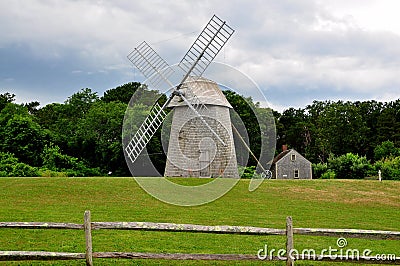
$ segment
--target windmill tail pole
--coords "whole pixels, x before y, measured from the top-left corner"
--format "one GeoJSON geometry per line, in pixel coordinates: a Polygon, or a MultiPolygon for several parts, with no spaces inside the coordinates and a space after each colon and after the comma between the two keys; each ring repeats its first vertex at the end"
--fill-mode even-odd
{"type": "Polygon", "coordinates": [[[247,144],[246,142],[240,134],[236,127],[235,128],[234,124],[230,124],[232,125],[232,128],[235,133],[239,138],[245,147],[249,152],[250,154],[255,160],[262,170],[264,172],[268,171],[262,166],[262,165],[258,159],[247,144]]]}

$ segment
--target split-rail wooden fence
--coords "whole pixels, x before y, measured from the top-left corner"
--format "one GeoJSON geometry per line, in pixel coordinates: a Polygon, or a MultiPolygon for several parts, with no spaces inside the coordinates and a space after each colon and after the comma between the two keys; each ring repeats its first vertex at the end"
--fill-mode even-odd
{"type": "MultiPolygon", "coordinates": [[[[90,211],[84,211],[84,224],[68,223],[24,222],[0,222],[0,228],[29,229],[73,229],[85,231],[86,248],[85,253],[51,252],[35,251],[0,251],[0,261],[44,260],[85,260],[87,265],[93,265],[93,258],[149,259],[184,260],[213,260],[236,261],[260,261],[258,254],[198,254],[176,253],[152,253],[130,252],[93,252],[92,247],[92,230],[109,229],[126,230],[161,231],[180,232],[255,235],[282,235],[286,236],[286,248],[287,254],[294,248],[293,234],[302,235],[359,238],[375,239],[400,240],[400,232],[375,230],[341,229],[301,228],[293,228],[292,218],[287,216],[286,223],[286,229],[279,229],[244,226],[212,226],[188,224],[159,223],[147,222],[91,222],[90,211]]],[[[286,261],[286,265],[294,265],[295,260],[310,260],[340,262],[344,261],[365,264],[400,264],[400,257],[396,256],[389,259],[391,260],[378,260],[373,256],[359,256],[355,257],[347,256],[336,256],[336,260],[332,260],[332,256],[326,255],[318,255],[317,257],[303,256],[303,255],[293,258],[288,255],[286,257],[276,256],[265,256],[264,260],[286,261]]]]}

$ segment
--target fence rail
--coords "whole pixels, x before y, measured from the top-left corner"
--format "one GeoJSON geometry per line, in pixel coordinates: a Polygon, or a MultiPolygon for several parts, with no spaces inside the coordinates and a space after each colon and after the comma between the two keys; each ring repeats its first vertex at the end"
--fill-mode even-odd
{"type": "MultiPolygon", "coordinates": [[[[0,228],[29,229],[60,229],[85,230],[86,249],[84,253],[51,252],[33,251],[0,251],[0,261],[23,260],[86,260],[86,265],[93,265],[93,258],[149,259],[186,260],[223,260],[227,261],[238,260],[261,260],[256,254],[196,254],[174,253],[151,253],[129,252],[93,252],[92,247],[92,230],[108,229],[113,230],[131,230],[154,231],[184,232],[201,233],[230,234],[253,235],[286,235],[286,251],[294,250],[293,234],[301,235],[324,236],[356,238],[378,239],[387,240],[400,240],[400,232],[395,231],[344,229],[300,228],[293,228],[292,222],[292,218],[288,217],[286,221],[286,229],[279,229],[258,227],[242,226],[212,226],[189,224],[159,223],[147,222],[91,222],[90,211],[86,211],[84,215],[84,224],[68,223],[20,222],[0,222],[0,228]]],[[[314,259],[320,261],[344,261],[367,264],[373,263],[382,264],[400,264],[400,257],[394,257],[389,260],[381,260],[377,261],[374,257],[363,256],[357,257],[343,257],[338,256],[336,260],[332,260],[332,256],[318,256],[314,259]]],[[[288,265],[294,265],[295,260],[310,260],[310,257],[300,255],[294,259],[289,256],[285,257],[271,256],[266,257],[265,260],[276,260],[286,261],[288,265]]]]}
{"type": "Polygon", "coordinates": [[[82,224],[68,223],[59,223],[49,222],[51,223],[43,222],[0,222],[0,228],[10,228],[31,229],[75,229],[80,230],[84,229],[84,225],[82,224]]]}
{"type": "MultiPolygon", "coordinates": [[[[188,232],[228,234],[262,235],[286,235],[286,229],[279,229],[244,226],[211,226],[188,224],[160,223],[146,222],[92,222],[91,226],[93,230],[105,229],[126,230],[166,231],[177,232],[188,232]]],[[[348,229],[335,229],[313,228],[293,228],[293,233],[299,235],[326,236],[330,236],[334,237],[339,236],[345,236],[351,238],[379,239],[384,240],[400,240],[400,232],[394,231],[372,230],[348,229]]],[[[84,224],[68,223],[57,223],[35,222],[0,222],[0,228],[40,229],[73,229],[80,230],[84,229],[84,224]]]]}

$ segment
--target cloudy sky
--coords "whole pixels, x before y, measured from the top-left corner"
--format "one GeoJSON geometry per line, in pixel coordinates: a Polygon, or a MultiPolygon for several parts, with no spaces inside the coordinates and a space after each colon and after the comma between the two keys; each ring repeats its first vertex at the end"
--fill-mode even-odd
{"type": "Polygon", "coordinates": [[[178,62],[214,13],[226,21],[236,32],[215,60],[231,65],[249,76],[258,84],[271,106],[280,111],[289,107],[303,107],[315,100],[371,100],[388,101],[400,98],[400,1],[396,0],[316,0],[204,1],[118,0],[114,1],[42,0],[0,0],[0,93],[9,92],[16,94],[18,102],[40,101],[42,105],[53,102],[61,102],[78,90],[88,87],[102,95],[104,91],[130,81],[143,81],[143,77],[133,67],[125,56],[144,39],[171,64],[178,62]]]}

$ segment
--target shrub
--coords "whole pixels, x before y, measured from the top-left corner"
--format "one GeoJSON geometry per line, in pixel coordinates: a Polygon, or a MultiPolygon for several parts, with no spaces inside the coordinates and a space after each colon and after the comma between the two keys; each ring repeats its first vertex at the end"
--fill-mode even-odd
{"type": "Polygon", "coordinates": [[[0,152],[0,176],[4,177],[11,176],[13,176],[11,174],[13,171],[14,165],[18,163],[18,159],[11,153],[0,152]]]}
{"type": "Polygon", "coordinates": [[[37,168],[21,162],[11,153],[8,153],[0,152],[0,177],[34,177],[39,176],[39,172],[37,168]]]}
{"type": "Polygon", "coordinates": [[[323,179],[334,179],[336,178],[336,174],[333,170],[329,169],[327,171],[322,174],[320,178],[323,179]]]}
{"type": "Polygon", "coordinates": [[[45,168],[41,168],[39,171],[39,175],[42,177],[66,177],[68,176],[66,172],[59,172],[50,170],[45,168]]]}
{"type": "Polygon", "coordinates": [[[323,174],[325,174],[327,172],[328,168],[327,163],[317,163],[312,165],[313,175],[313,179],[322,178],[323,174]]]}
{"type": "Polygon", "coordinates": [[[100,176],[101,172],[99,168],[91,168],[87,167],[84,163],[77,158],[67,155],[61,153],[60,148],[56,145],[46,145],[42,153],[43,167],[42,175],[69,176],[100,176]]]}
{"type": "Polygon", "coordinates": [[[382,178],[388,180],[400,180],[400,156],[396,157],[394,157],[386,158],[376,162],[375,165],[376,170],[381,170],[382,178]]]}
{"type": "Polygon", "coordinates": [[[14,167],[12,174],[12,176],[21,177],[35,177],[39,176],[39,172],[37,168],[24,163],[17,163],[14,167]]]}
{"type": "Polygon", "coordinates": [[[244,179],[258,178],[259,180],[261,177],[261,175],[257,173],[256,172],[256,167],[254,166],[238,166],[238,168],[239,176],[244,179]]]}
{"type": "Polygon", "coordinates": [[[336,173],[336,177],[342,179],[362,179],[368,176],[372,173],[373,168],[369,161],[365,156],[360,157],[359,155],[350,153],[337,157],[331,156],[328,160],[328,168],[332,170],[336,173]]]}

